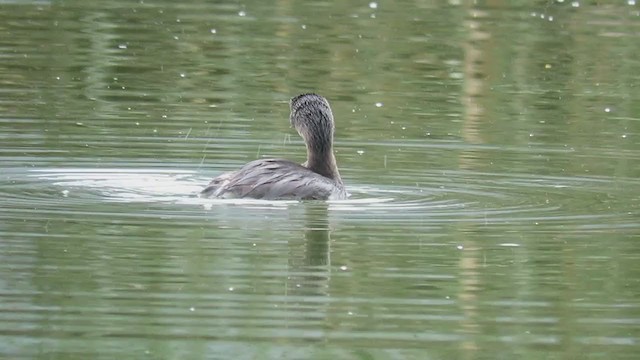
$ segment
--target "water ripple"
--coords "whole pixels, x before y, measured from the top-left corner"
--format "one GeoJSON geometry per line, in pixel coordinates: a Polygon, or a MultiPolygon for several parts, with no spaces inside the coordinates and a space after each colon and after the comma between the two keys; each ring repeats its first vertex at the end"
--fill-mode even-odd
{"type": "MultiPolygon", "coordinates": [[[[485,225],[514,224],[536,225],[540,223],[579,226],[582,231],[599,231],[615,226],[629,230],[639,228],[635,222],[631,222],[630,213],[624,209],[603,208],[600,196],[611,196],[612,189],[628,186],[638,186],[638,179],[583,177],[534,176],[526,174],[498,174],[463,171],[432,172],[424,172],[421,177],[404,174],[405,179],[411,177],[420,180],[413,186],[394,185],[376,186],[355,184],[348,187],[352,197],[347,200],[330,202],[330,209],[345,219],[370,223],[380,222],[422,226],[430,226],[461,222],[485,225]],[[580,197],[582,209],[567,210],[580,197]]],[[[93,201],[111,203],[154,204],[176,204],[182,206],[195,207],[190,210],[174,208],[173,216],[191,218],[202,216],[198,208],[208,210],[230,205],[258,209],[286,209],[299,203],[294,201],[270,201],[246,199],[199,199],[195,195],[209,179],[197,171],[187,170],[92,168],[34,168],[25,173],[21,168],[5,169],[6,186],[2,189],[4,201],[22,205],[41,206],[63,203],[68,206],[93,201]]]]}

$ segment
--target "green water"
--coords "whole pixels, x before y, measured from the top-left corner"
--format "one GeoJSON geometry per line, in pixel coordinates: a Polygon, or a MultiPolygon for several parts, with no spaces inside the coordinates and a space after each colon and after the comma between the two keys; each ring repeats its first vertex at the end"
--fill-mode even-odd
{"type": "Polygon", "coordinates": [[[640,6],[634,2],[540,1],[535,2],[407,1],[255,1],[239,2],[108,1],[0,1],[0,359],[636,359],[640,341],[640,6]],[[288,125],[288,98],[311,90],[330,99],[336,119],[336,156],[351,199],[337,202],[217,201],[193,197],[214,176],[260,157],[282,157],[304,162],[304,144],[288,125]]]}

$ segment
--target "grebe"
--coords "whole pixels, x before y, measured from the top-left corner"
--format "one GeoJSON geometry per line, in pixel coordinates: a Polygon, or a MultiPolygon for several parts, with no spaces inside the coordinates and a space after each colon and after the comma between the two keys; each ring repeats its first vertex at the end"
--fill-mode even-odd
{"type": "Polygon", "coordinates": [[[290,100],[290,123],[304,140],[307,151],[307,161],[301,165],[285,159],[260,159],[249,162],[237,171],[225,173],[213,179],[200,193],[200,197],[213,198],[229,198],[284,199],[307,200],[312,199],[323,200],[346,199],[347,193],[337,167],[336,159],[333,152],[334,121],[332,112],[328,101],[320,95],[310,93],[298,95],[290,100]]]}

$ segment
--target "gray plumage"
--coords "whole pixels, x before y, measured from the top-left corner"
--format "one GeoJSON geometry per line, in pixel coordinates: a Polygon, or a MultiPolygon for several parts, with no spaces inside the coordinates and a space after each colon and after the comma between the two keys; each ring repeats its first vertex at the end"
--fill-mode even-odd
{"type": "Polygon", "coordinates": [[[248,163],[238,170],[230,173],[223,174],[215,178],[211,182],[200,194],[204,197],[229,198],[280,199],[306,200],[335,199],[347,198],[344,188],[338,189],[335,182],[306,168],[299,164],[283,159],[260,159],[248,163]]]}
{"type": "Polygon", "coordinates": [[[334,124],[332,112],[326,99],[316,94],[302,94],[291,99],[290,104],[291,110],[290,121],[305,141],[307,149],[307,161],[301,165],[288,160],[280,159],[262,159],[251,161],[238,170],[223,174],[213,179],[205,189],[200,193],[200,197],[230,198],[281,199],[310,200],[347,199],[347,193],[338,171],[333,150],[333,142],[334,124]]]}

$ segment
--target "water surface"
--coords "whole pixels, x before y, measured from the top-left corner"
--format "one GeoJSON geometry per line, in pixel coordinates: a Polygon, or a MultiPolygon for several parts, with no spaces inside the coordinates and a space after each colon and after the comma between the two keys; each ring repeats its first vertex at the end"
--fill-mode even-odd
{"type": "Polygon", "coordinates": [[[635,359],[640,339],[640,91],[640,8],[632,1],[599,4],[584,2],[525,2],[470,5],[465,2],[254,2],[213,4],[196,0],[177,3],[168,1],[2,1],[0,9],[0,357],[48,359],[91,358],[213,359],[218,358],[467,359],[635,359]],[[288,98],[311,90],[329,98],[337,121],[336,156],[352,198],[336,203],[200,199],[194,196],[211,177],[260,157],[283,157],[304,162],[304,145],[288,124],[288,98]]]}

